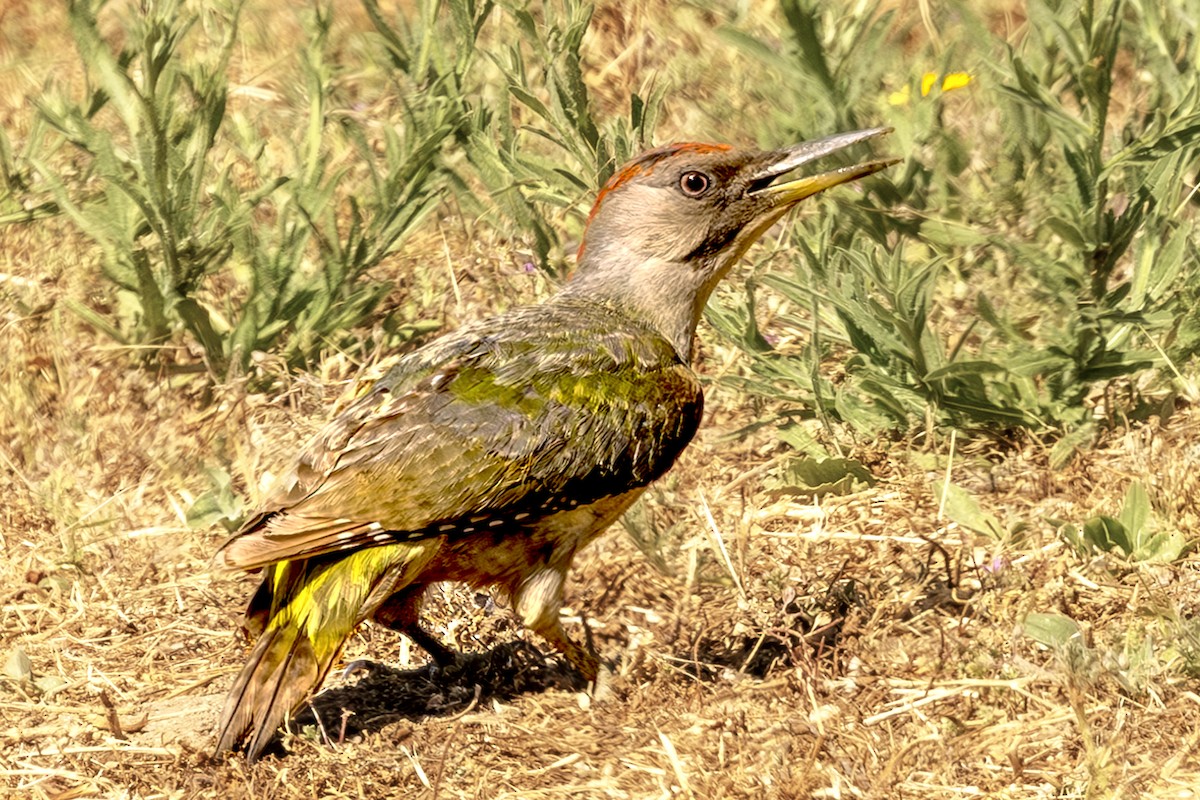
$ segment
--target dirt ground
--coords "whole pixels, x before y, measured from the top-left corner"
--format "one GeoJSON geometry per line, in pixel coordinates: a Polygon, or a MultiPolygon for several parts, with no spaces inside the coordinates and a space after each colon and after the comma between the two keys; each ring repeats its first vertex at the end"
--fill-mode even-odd
{"type": "MultiPolygon", "coordinates": [[[[1114,555],[1079,556],[1059,536],[1057,523],[1116,513],[1132,479],[1145,481],[1163,525],[1196,530],[1200,409],[1181,400],[1170,418],[1117,428],[1063,469],[1050,469],[1048,446],[940,440],[860,442],[853,453],[877,480],[868,490],[819,500],[771,496],[763,479],[783,453],[772,430],[733,435],[769,411],[720,385],[710,386],[703,432],[633,514],[579,556],[568,591],[568,632],[581,639],[584,617],[608,666],[597,686],[580,688],[542,642],[521,630],[502,599],[448,586],[427,605],[427,627],[466,655],[459,665],[437,672],[399,635],[368,624],[351,639],[342,661],[371,663],[333,678],[270,755],[255,764],[211,755],[214,719],[247,649],[236,628],[256,578],[213,573],[208,564],[225,531],[188,525],[186,512],[217,467],[231,474],[237,496],[258,497],[264,476],[278,471],[362,367],[335,353],[309,375],[276,374],[277,388],[267,395],[133,368],[129,355],[68,311],[63,298],[94,297],[88,242],[54,220],[35,226],[0,228],[0,689],[0,794],[25,798],[829,798],[1188,798],[1200,796],[1200,589],[1200,557],[1169,564],[1130,563],[1114,555]],[[931,485],[947,474],[1002,525],[998,535],[955,524],[931,485]],[[1082,632],[1069,647],[1044,647],[1024,629],[1030,613],[1069,616],[1082,632]]],[[[494,307],[499,295],[532,301],[546,294],[545,280],[520,270],[521,257],[493,233],[450,243],[458,263],[474,264],[475,276],[428,313],[449,326],[494,307]]],[[[700,371],[709,379],[743,368],[739,355],[704,329],[700,371]]],[[[401,276],[445,241],[436,226],[388,265],[401,276]]],[[[7,122],[18,120],[31,75],[1,86],[7,122]]]]}
{"type": "MultiPolygon", "coordinates": [[[[750,413],[734,392],[712,390],[703,434],[636,516],[642,530],[666,530],[658,570],[619,526],[580,556],[568,594],[575,637],[585,613],[609,668],[597,687],[581,690],[494,599],[449,586],[427,610],[431,629],[470,656],[454,670],[431,671],[399,635],[367,625],[351,642],[343,658],[377,664],[331,682],[275,754],[254,765],[210,757],[214,716],[247,647],[235,633],[253,578],[212,574],[207,563],[224,532],[188,528],[180,519],[187,498],[175,478],[215,435],[246,442],[246,471],[279,462],[320,416],[330,391],[312,380],[277,396],[232,395],[214,404],[171,390],[147,373],[107,367],[121,362],[101,341],[65,343],[27,323],[9,329],[24,337],[23,388],[38,400],[39,418],[5,422],[7,430],[43,431],[4,448],[0,641],[8,663],[0,694],[0,775],[11,794],[34,797],[938,797],[1190,797],[1199,783],[1200,694],[1179,663],[1197,657],[1179,645],[1163,650],[1161,630],[1192,616],[1200,589],[1194,557],[1175,565],[1128,565],[1112,557],[1085,560],[1068,550],[1047,519],[1079,519],[1117,504],[1131,476],[1147,477],[1182,515],[1194,504],[1197,412],[1186,408],[1163,427],[1139,427],[1086,454],[1066,470],[1050,471],[1039,450],[958,453],[950,472],[997,519],[1029,523],[1023,533],[1003,539],[973,533],[941,519],[928,474],[898,445],[857,453],[879,480],[870,490],[816,504],[768,497],[760,483],[777,445],[728,436],[750,413]],[[1029,612],[1063,613],[1080,623],[1089,649],[1077,658],[1039,646],[1021,631],[1029,612]]],[[[708,345],[708,373],[733,355],[708,345]]]]}

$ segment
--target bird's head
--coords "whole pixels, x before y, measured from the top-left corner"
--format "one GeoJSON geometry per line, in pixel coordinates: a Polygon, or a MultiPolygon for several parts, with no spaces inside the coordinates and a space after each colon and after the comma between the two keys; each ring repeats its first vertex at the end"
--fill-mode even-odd
{"type": "Polygon", "coordinates": [[[781,183],[775,180],[804,164],[857,143],[888,133],[891,129],[879,128],[831,136],[769,152],[736,149],[720,144],[677,143],[647,151],[620,168],[599,192],[579,250],[577,271],[566,291],[607,297],[643,313],[670,339],[683,359],[689,360],[695,327],[712,290],[729,269],[768,228],[799,201],[831,187],[875,173],[897,161],[888,159],[871,161],[781,183]]]}

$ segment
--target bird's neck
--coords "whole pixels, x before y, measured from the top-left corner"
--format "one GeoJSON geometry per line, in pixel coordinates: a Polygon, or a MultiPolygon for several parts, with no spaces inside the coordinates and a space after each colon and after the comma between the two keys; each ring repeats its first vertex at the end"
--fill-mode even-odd
{"type": "Polygon", "coordinates": [[[705,304],[716,280],[703,280],[703,272],[686,266],[631,259],[618,266],[598,265],[585,261],[559,294],[566,300],[579,300],[604,303],[653,328],[671,344],[683,363],[691,365],[695,332],[705,304]]]}

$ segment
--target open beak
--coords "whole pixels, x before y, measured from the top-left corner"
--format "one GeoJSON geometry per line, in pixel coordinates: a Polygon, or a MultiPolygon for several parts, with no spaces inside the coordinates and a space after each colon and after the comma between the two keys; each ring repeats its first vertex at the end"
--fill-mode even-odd
{"type": "Polygon", "coordinates": [[[803,199],[835,186],[873,174],[900,161],[900,159],[884,159],[865,162],[778,184],[771,182],[798,167],[858,143],[891,133],[893,128],[874,128],[858,131],[838,134],[799,144],[777,151],[771,161],[752,177],[750,194],[768,200],[774,208],[789,207],[803,199]]]}

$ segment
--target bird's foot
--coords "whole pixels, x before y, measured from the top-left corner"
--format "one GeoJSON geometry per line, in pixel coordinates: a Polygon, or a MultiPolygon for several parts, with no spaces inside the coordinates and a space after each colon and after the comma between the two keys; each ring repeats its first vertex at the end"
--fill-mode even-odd
{"type": "Polygon", "coordinates": [[[601,666],[593,683],[590,694],[593,702],[603,702],[609,699],[613,696],[613,691],[614,669],[608,662],[602,662],[601,666]]]}

